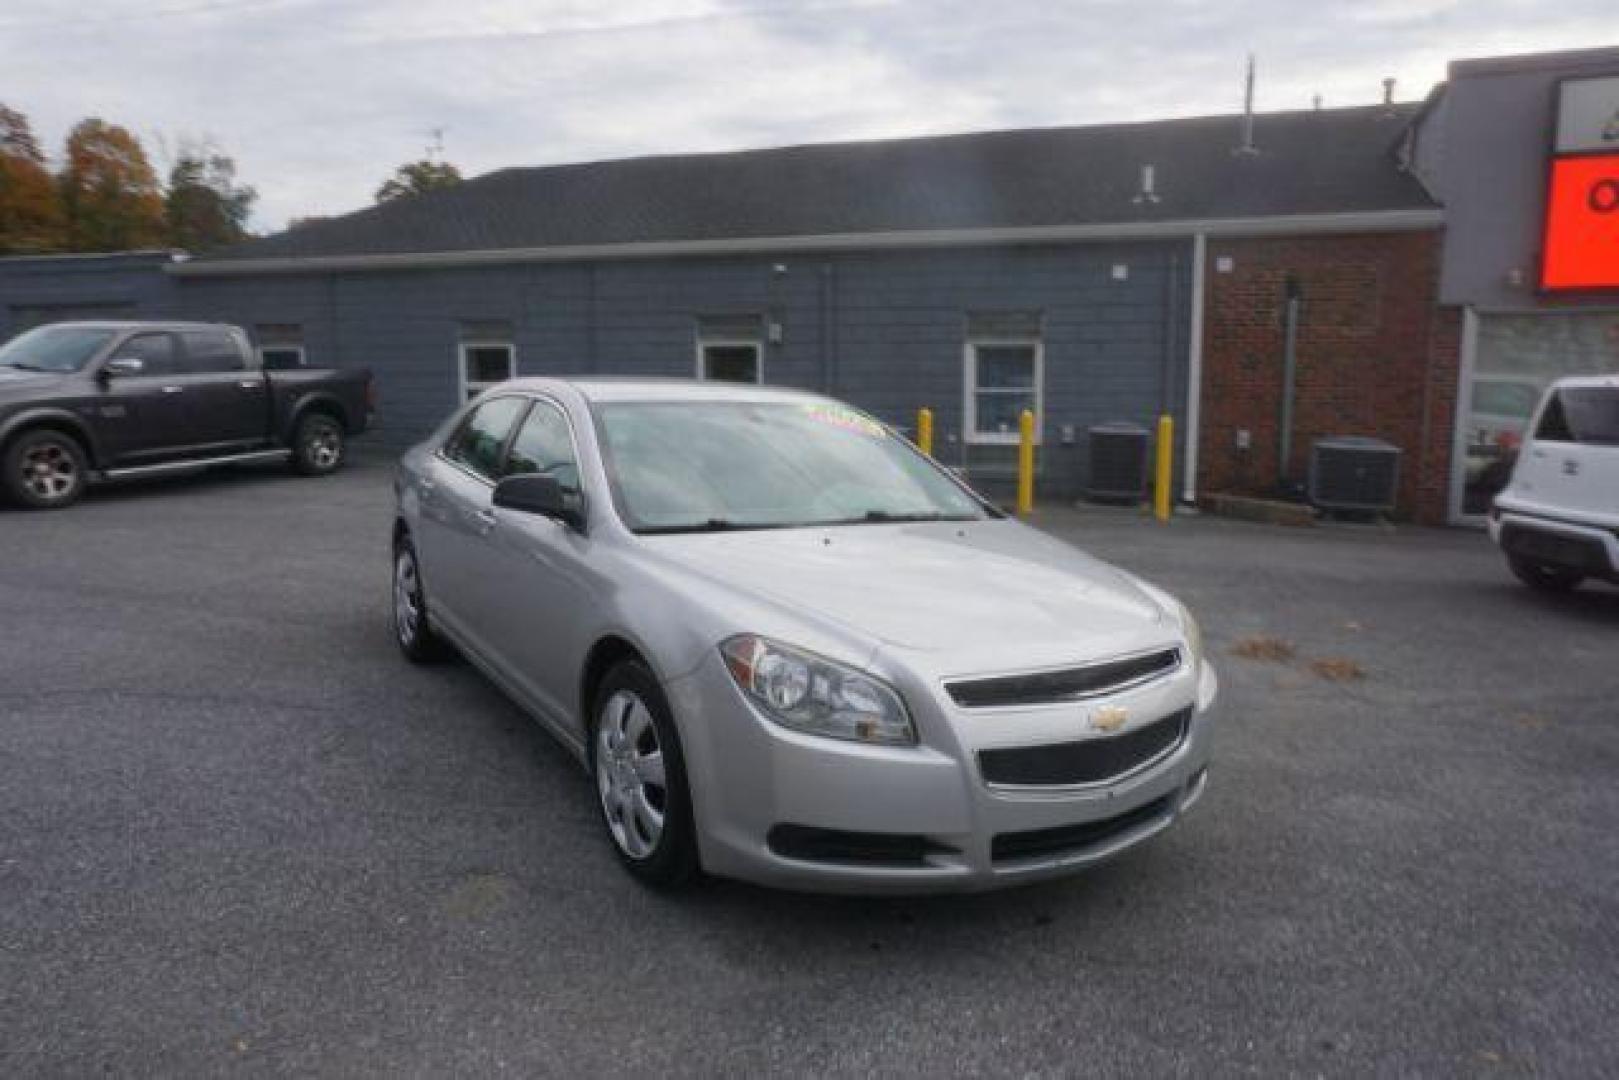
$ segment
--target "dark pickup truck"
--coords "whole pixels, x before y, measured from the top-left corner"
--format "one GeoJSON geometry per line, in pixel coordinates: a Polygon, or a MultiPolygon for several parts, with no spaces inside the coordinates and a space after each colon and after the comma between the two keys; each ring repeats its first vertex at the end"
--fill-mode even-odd
{"type": "Polygon", "coordinates": [[[288,460],[302,474],[319,476],[335,471],[343,462],[349,437],[364,431],[374,404],[371,372],[361,370],[301,369],[265,371],[241,329],[218,324],[170,322],[73,322],[43,326],[19,335],[0,349],[0,493],[26,507],[49,508],[73,504],[91,482],[248,461],[288,460]]]}

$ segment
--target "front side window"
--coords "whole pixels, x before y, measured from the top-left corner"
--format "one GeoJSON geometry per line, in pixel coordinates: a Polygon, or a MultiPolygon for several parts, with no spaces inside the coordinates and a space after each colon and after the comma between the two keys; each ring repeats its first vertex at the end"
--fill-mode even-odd
{"type": "Polygon", "coordinates": [[[504,343],[464,343],[461,347],[462,376],[465,398],[470,399],[498,383],[511,379],[515,374],[515,346],[504,343]]]}
{"type": "Polygon", "coordinates": [[[78,371],[114,337],[114,330],[67,326],[47,326],[34,329],[20,335],[0,348],[0,365],[26,370],[54,372],[78,371]]]}
{"type": "Polygon", "coordinates": [[[564,493],[577,494],[580,490],[578,465],[571,432],[566,418],[556,406],[544,401],[536,402],[513,440],[503,475],[540,474],[550,476],[557,480],[564,493]]]}
{"type": "Polygon", "coordinates": [[[143,365],[142,375],[170,375],[179,373],[181,369],[178,352],[173,336],[168,333],[143,333],[132,336],[115,348],[114,357],[118,359],[139,359],[143,365]]]}
{"type": "Polygon", "coordinates": [[[500,478],[502,457],[513,427],[527,403],[522,397],[496,397],[481,404],[470,414],[445,446],[443,453],[446,458],[493,483],[500,478]]]}
{"type": "Polygon", "coordinates": [[[1040,430],[1042,395],[1042,351],[1039,342],[1015,341],[972,341],[967,346],[967,394],[966,409],[968,439],[981,443],[1014,443],[1019,440],[1019,417],[1025,409],[1034,413],[1036,438],[1040,430]]]}
{"type": "Polygon", "coordinates": [[[616,504],[630,528],[643,533],[870,524],[901,521],[974,520],[992,515],[985,505],[883,424],[856,410],[827,401],[797,402],[612,402],[595,407],[616,504]]]}
{"type": "Polygon", "coordinates": [[[222,330],[197,330],[193,331],[183,331],[179,334],[186,353],[186,370],[195,373],[213,373],[239,371],[244,368],[244,358],[235,340],[229,333],[222,330]]]}

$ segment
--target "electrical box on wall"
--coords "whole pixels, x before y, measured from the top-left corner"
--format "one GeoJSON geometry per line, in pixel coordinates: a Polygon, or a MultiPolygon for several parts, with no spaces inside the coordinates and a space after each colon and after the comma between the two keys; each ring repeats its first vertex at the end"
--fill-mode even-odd
{"type": "Polygon", "coordinates": [[[1568,79],[1559,84],[1556,132],[1548,174],[1540,288],[1546,291],[1619,289],[1619,77],[1568,79]]]}

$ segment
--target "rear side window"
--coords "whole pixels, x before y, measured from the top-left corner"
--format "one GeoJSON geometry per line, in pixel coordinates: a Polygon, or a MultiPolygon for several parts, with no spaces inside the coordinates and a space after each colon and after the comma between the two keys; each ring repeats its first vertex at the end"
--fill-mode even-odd
{"type": "Polygon", "coordinates": [[[445,446],[443,452],[446,458],[493,482],[500,478],[502,456],[513,427],[526,404],[524,399],[517,397],[497,397],[481,403],[467,418],[445,446]]]}
{"type": "Polygon", "coordinates": [[[182,331],[180,335],[186,356],[186,370],[195,373],[206,373],[240,371],[245,366],[242,353],[233,337],[224,330],[204,330],[182,331]]]}
{"type": "Polygon", "coordinates": [[[1548,403],[1536,433],[1536,440],[1612,446],[1619,446],[1619,387],[1568,387],[1556,392],[1548,403]]]}

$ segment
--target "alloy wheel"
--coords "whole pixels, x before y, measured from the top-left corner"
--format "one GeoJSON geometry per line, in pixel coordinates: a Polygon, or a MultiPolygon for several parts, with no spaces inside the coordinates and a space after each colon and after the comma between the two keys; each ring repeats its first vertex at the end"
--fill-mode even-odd
{"type": "Polygon", "coordinates": [[[335,467],[341,459],[342,451],[341,435],[336,425],[330,422],[320,422],[312,425],[306,441],[306,456],[311,465],[323,471],[335,467]]]}
{"type": "Polygon", "coordinates": [[[35,498],[44,503],[61,502],[71,497],[83,480],[77,458],[70,448],[57,439],[42,439],[31,444],[21,456],[22,486],[35,498]]]}
{"type": "Polygon", "coordinates": [[[413,552],[407,549],[400,552],[396,560],[394,580],[394,599],[396,630],[401,642],[408,646],[415,642],[420,628],[422,606],[421,583],[413,552]]]}
{"type": "Polygon", "coordinates": [[[604,814],[616,844],[630,859],[647,859],[657,848],[664,831],[668,794],[664,759],[656,724],[646,704],[635,692],[622,688],[609,698],[598,717],[594,757],[595,772],[604,814]]]}

